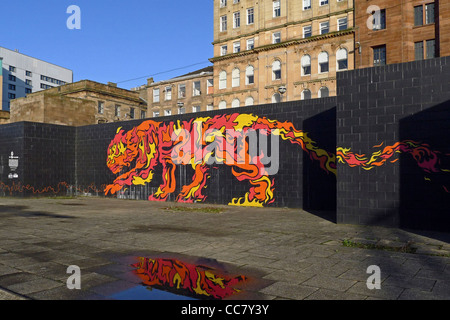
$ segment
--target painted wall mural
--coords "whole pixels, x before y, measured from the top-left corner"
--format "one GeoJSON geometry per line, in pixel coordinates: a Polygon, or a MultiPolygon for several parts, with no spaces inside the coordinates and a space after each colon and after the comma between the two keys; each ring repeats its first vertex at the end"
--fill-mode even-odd
{"type": "Polygon", "coordinates": [[[203,265],[197,265],[186,263],[176,259],[156,258],[148,258],[140,257],[138,262],[131,266],[135,268],[134,273],[140,277],[144,285],[155,287],[181,294],[193,296],[206,299],[215,299],[220,300],[241,292],[235,286],[245,283],[248,279],[244,276],[236,276],[230,277],[219,270],[203,265]]]}
{"type": "Polygon", "coordinates": [[[0,191],[5,193],[9,195],[13,195],[15,193],[31,193],[35,195],[50,194],[57,195],[70,190],[74,193],[84,194],[89,193],[102,194],[104,189],[107,185],[103,185],[98,188],[94,182],[85,188],[76,187],[66,182],[60,182],[56,185],[52,186],[39,187],[35,187],[29,184],[23,184],[20,182],[12,182],[11,184],[0,181],[0,191]]]}
{"type": "MultiPolygon", "coordinates": [[[[358,154],[351,151],[351,149],[339,147],[337,149],[337,159],[339,163],[346,164],[352,167],[360,167],[366,170],[371,170],[375,168],[380,167],[388,163],[395,163],[400,159],[396,155],[401,153],[410,154],[417,164],[424,172],[429,174],[434,173],[450,173],[450,169],[444,168],[442,158],[450,156],[450,154],[442,154],[441,152],[433,150],[428,144],[410,140],[405,140],[382,148],[384,143],[374,146],[374,148],[381,148],[370,155],[358,154]]],[[[445,192],[450,193],[450,187],[443,185],[442,187],[445,192]]],[[[430,180],[429,176],[425,176],[424,180],[430,180]]]]}
{"type": "Polygon", "coordinates": [[[233,175],[239,182],[248,181],[252,186],[244,196],[231,199],[229,205],[263,206],[274,202],[275,179],[273,177],[278,171],[278,138],[299,146],[329,174],[336,174],[336,155],[318,147],[315,142],[304,132],[295,128],[292,123],[273,120],[251,114],[232,113],[213,117],[195,118],[185,121],[158,122],[151,120],[146,121],[126,132],[120,127],[107,150],[107,166],[117,177],[114,182],[105,188],[105,195],[114,194],[132,185],[146,185],[152,181],[155,167],[161,164],[163,168],[162,178],[163,182],[155,193],[149,196],[150,201],[166,201],[169,195],[175,192],[176,186],[175,170],[177,165],[191,165],[195,172],[191,183],[182,187],[175,201],[184,202],[205,201],[207,196],[204,192],[209,176],[209,165],[213,163],[225,164],[230,167],[233,175]],[[270,135],[270,157],[267,145],[270,135]],[[257,151],[256,144],[260,147],[257,151]]]}

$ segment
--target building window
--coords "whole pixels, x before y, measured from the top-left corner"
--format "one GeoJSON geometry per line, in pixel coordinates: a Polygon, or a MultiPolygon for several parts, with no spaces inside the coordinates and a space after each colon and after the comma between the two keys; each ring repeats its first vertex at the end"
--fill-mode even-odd
{"type": "Polygon", "coordinates": [[[321,35],[329,33],[329,22],[324,22],[320,23],[320,33],[321,35]]]}
{"type": "Polygon", "coordinates": [[[426,40],[426,57],[427,59],[431,59],[436,57],[435,40],[436,39],[426,40]]]}
{"type": "Polygon", "coordinates": [[[322,98],[329,97],[329,89],[326,87],[322,87],[321,89],[320,87],[319,94],[319,98],[322,98]]]}
{"type": "Polygon", "coordinates": [[[281,9],[280,0],[277,0],[273,1],[273,16],[274,18],[282,16],[281,15],[281,9]]]}
{"type": "Polygon", "coordinates": [[[219,74],[219,89],[225,89],[227,86],[227,75],[226,71],[221,71],[219,74]]]}
{"type": "Polygon", "coordinates": [[[254,101],[253,97],[249,96],[251,97],[247,97],[245,101],[245,106],[252,106],[254,105],[254,101]]]}
{"type": "Polygon", "coordinates": [[[178,110],[178,114],[185,114],[186,112],[186,111],[185,107],[179,107],[178,110]]]}
{"type": "Polygon", "coordinates": [[[425,22],[426,24],[430,24],[435,23],[435,3],[425,4],[425,22]]]}
{"type": "Polygon", "coordinates": [[[311,99],[311,91],[308,89],[306,89],[302,91],[301,95],[301,99],[303,100],[307,100],[311,99]]]}
{"type": "Polygon", "coordinates": [[[223,56],[227,54],[227,45],[222,45],[221,48],[221,56],[223,56]]]}
{"type": "Polygon", "coordinates": [[[32,76],[32,72],[30,71],[26,71],[26,76],[27,76],[31,77],[32,76]]]}
{"type": "Polygon", "coordinates": [[[223,100],[219,102],[218,108],[221,109],[226,109],[226,102],[223,100]]]}
{"type": "Polygon", "coordinates": [[[240,85],[240,70],[236,68],[232,70],[232,87],[239,87],[240,85]]]}
{"type": "Polygon", "coordinates": [[[160,90],[159,88],[157,89],[153,89],[153,102],[155,103],[160,102],[160,90]]]}
{"type": "Polygon", "coordinates": [[[32,84],[32,80],[28,79],[26,79],[26,85],[27,85],[31,86],[32,84]]]}
{"type": "Polygon", "coordinates": [[[417,61],[419,60],[423,60],[424,56],[424,52],[423,41],[419,41],[421,42],[417,42],[414,44],[415,52],[415,60],[417,61]]]}
{"type": "Polygon", "coordinates": [[[16,82],[16,76],[12,75],[8,75],[8,80],[14,82],[16,82]]]}
{"type": "Polygon", "coordinates": [[[193,106],[192,109],[193,114],[194,113],[199,112],[201,111],[201,107],[199,106],[193,106]]]}
{"type": "Polygon", "coordinates": [[[220,0],[220,8],[226,7],[227,5],[227,0],[220,0]]]}
{"type": "Polygon", "coordinates": [[[164,92],[165,90],[165,99],[166,101],[171,100],[172,100],[172,87],[170,86],[166,86],[164,92]]]}
{"type": "Polygon", "coordinates": [[[252,39],[247,39],[247,45],[246,49],[249,50],[255,49],[254,48],[254,38],[250,38],[252,39]]]}
{"type": "Polygon", "coordinates": [[[222,32],[227,31],[227,16],[225,15],[220,17],[220,31],[222,32]]]}
{"type": "Polygon", "coordinates": [[[311,9],[311,0],[303,0],[303,10],[306,10],[311,9]]]}
{"type": "MultiPolygon", "coordinates": [[[[146,117],[146,111],[145,110],[141,110],[141,119],[145,119],[146,117]]],[[[157,112],[157,116],[159,116],[159,112],[157,112]]]]}
{"type": "MultiPolygon", "coordinates": [[[[155,117],[159,117],[160,115],[161,114],[157,111],[154,111],[153,114],[154,119],[155,117]]],[[[142,116],[141,114],[141,117],[143,120],[142,116]]]]}
{"type": "Polygon", "coordinates": [[[17,96],[13,93],[8,93],[8,99],[15,99],[16,97],[17,96]]]}
{"type": "Polygon", "coordinates": [[[327,0],[319,0],[320,7],[321,6],[328,5],[329,1],[327,0]]]}
{"type": "Polygon", "coordinates": [[[273,33],[273,44],[280,43],[281,41],[281,32],[277,32],[273,33]]]}
{"type": "Polygon", "coordinates": [[[311,57],[308,55],[304,55],[301,60],[302,72],[302,76],[311,75],[311,57]]]}
{"type": "Polygon", "coordinates": [[[173,112],[169,109],[165,109],[167,110],[164,110],[164,115],[166,116],[170,116],[172,113],[173,112]]]}
{"type": "Polygon", "coordinates": [[[41,89],[46,89],[44,90],[49,89],[54,88],[52,86],[45,84],[41,83],[40,86],[41,89]]]}
{"type": "Polygon", "coordinates": [[[130,114],[129,115],[131,119],[134,119],[135,117],[135,108],[130,108],[130,114]]]}
{"type": "Polygon", "coordinates": [[[281,80],[281,62],[279,60],[275,60],[272,65],[272,80],[281,80]]]}
{"type": "Polygon", "coordinates": [[[104,112],[104,102],[100,101],[98,101],[98,112],[99,114],[103,114],[104,112]]]}
{"type": "Polygon", "coordinates": [[[208,104],[207,107],[207,111],[211,111],[214,110],[214,106],[212,104],[208,104]]]}
{"type": "Polygon", "coordinates": [[[254,8],[248,8],[247,11],[247,25],[250,25],[254,23],[254,8]]]}
{"type": "Polygon", "coordinates": [[[249,85],[254,84],[254,67],[252,66],[247,66],[246,71],[246,85],[249,85]]]}
{"type": "Polygon", "coordinates": [[[385,9],[381,9],[378,14],[376,13],[373,14],[374,18],[373,23],[372,30],[382,30],[386,29],[386,11],[385,9]]]}
{"type": "Polygon", "coordinates": [[[193,83],[193,96],[200,96],[201,94],[201,83],[200,81],[196,81],[194,82],[193,83]]]}
{"type": "Polygon", "coordinates": [[[232,108],[236,108],[240,107],[240,100],[238,99],[234,99],[232,102],[232,108]]]}
{"type": "Polygon", "coordinates": [[[240,12],[237,12],[233,13],[233,28],[239,28],[240,26],[240,12]]]}
{"type": "Polygon", "coordinates": [[[178,98],[185,98],[186,96],[186,85],[184,84],[180,84],[178,87],[178,98]]]}
{"type": "Polygon", "coordinates": [[[319,67],[319,73],[325,73],[329,71],[329,56],[327,52],[321,52],[318,57],[319,67]]]}
{"type": "Polygon", "coordinates": [[[239,53],[240,51],[240,42],[234,42],[233,45],[233,53],[239,53]]]}
{"type": "Polygon", "coordinates": [[[303,37],[306,38],[311,37],[312,35],[312,26],[310,25],[311,26],[307,26],[303,27],[303,37]]]}
{"type": "Polygon", "coordinates": [[[9,71],[12,72],[16,72],[16,67],[13,66],[9,66],[9,71]]]}
{"type": "Polygon", "coordinates": [[[28,88],[26,88],[25,91],[26,94],[28,94],[32,93],[32,89],[28,88]]]}
{"type": "Polygon", "coordinates": [[[419,6],[414,7],[414,25],[417,26],[422,26],[423,24],[423,6],[421,5],[419,6]]]}
{"type": "Polygon", "coordinates": [[[337,71],[349,69],[348,68],[348,51],[344,48],[342,48],[338,50],[336,55],[337,63],[337,71]]]}
{"type": "Polygon", "coordinates": [[[121,109],[120,105],[115,105],[115,117],[120,117],[120,109],[121,109]]]}
{"type": "Polygon", "coordinates": [[[8,84],[8,89],[12,91],[15,91],[16,90],[16,86],[12,84],[8,84]]]}
{"type": "Polygon", "coordinates": [[[213,79],[207,79],[207,94],[213,94],[214,92],[214,83],[213,79]]]}
{"type": "Polygon", "coordinates": [[[272,97],[272,103],[280,103],[281,101],[281,95],[279,93],[275,93],[272,97]]]}
{"type": "Polygon", "coordinates": [[[346,30],[348,27],[348,21],[347,17],[345,17],[337,20],[338,24],[338,31],[346,30]]]}
{"type": "Polygon", "coordinates": [[[376,66],[386,65],[386,45],[382,45],[382,46],[373,47],[373,54],[374,60],[373,65],[376,66]]]}

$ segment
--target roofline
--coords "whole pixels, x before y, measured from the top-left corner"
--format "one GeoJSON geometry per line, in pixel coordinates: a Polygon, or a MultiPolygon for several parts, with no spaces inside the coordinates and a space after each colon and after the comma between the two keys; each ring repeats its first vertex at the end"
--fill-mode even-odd
{"type": "MultiPolygon", "coordinates": [[[[37,58],[30,56],[26,54],[24,54],[20,52],[16,51],[0,46],[1,49],[4,49],[12,52],[18,54],[37,60],[56,66],[60,68],[65,69],[72,72],[73,74],[73,70],[50,62],[37,58]]],[[[72,80],[73,82],[73,79],[72,80]]]]}

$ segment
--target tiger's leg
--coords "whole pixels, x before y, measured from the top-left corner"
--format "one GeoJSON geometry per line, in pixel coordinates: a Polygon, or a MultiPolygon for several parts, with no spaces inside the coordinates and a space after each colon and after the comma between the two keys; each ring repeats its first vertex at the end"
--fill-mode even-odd
{"type": "Polygon", "coordinates": [[[177,196],[177,202],[186,202],[191,203],[196,200],[203,201],[207,198],[202,193],[203,188],[205,188],[206,182],[209,177],[208,169],[209,169],[207,165],[201,164],[197,164],[195,167],[195,171],[192,183],[188,185],[182,187],[181,193],[177,196]]]}
{"type": "Polygon", "coordinates": [[[248,180],[252,185],[249,191],[245,195],[244,197],[236,198],[232,199],[229,205],[245,206],[253,206],[262,207],[266,204],[274,202],[274,194],[273,181],[266,175],[260,174],[265,170],[260,170],[260,166],[256,165],[242,165],[236,164],[235,166],[240,169],[237,172],[235,168],[232,169],[234,175],[239,181],[243,181],[248,180]]]}
{"type": "Polygon", "coordinates": [[[163,161],[163,183],[159,187],[156,193],[148,197],[150,201],[166,201],[169,194],[173,193],[175,191],[176,185],[175,172],[176,166],[169,157],[163,161]]]}

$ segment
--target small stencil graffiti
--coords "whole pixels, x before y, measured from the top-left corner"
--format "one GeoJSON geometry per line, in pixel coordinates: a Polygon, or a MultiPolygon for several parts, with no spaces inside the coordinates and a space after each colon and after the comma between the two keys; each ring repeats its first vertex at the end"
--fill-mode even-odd
{"type": "Polygon", "coordinates": [[[9,156],[9,160],[8,162],[10,170],[10,172],[8,176],[9,179],[18,179],[19,177],[16,171],[19,165],[19,158],[18,156],[14,156],[14,152],[11,152],[11,155],[9,156]]]}

